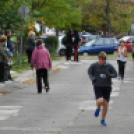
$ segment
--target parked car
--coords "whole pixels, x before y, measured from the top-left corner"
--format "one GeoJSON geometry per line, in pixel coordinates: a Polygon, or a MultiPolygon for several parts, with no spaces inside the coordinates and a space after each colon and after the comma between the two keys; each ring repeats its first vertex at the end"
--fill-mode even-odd
{"type": "Polygon", "coordinates": [[[59,46],[57,50],[57,54],[60,56],[65,56],[66,54],[66,45],[65,47],[62,43],[62,40],[64,36],[59,36],[59,46]]]}
{"type": "Polygon", "coordinates": [[[124,37],[119,40],[119,41],[122,40],[125,42],[125,46],[126,46],[128,52],[131,52],[131,46],[134,39],[134,36],[124,36],[124,37]]]}
{"type": "Polygon", "coordinates": [[[102,37],[99,35],[83,35],[82,38],[82,44],[84,44],[94,39],[97,39],[102,37]]]}
{"type": "Polygon", "coordinates": [[[118,40],[123,38],[125,36],[120,36],[116,38],[118,39],[118,40]]]}
{"type": "Polygon", "coordinates": [[[112,54],[117,52],[117,47],[120,45],[116,38],[101,38],[99,39],[91,40],[91,41],[85,44],[85,46],[82,46],[80,47],[78,52],[80,53],[78,54],[82,54],[86,56],[90,54],[97,54],[101,52],[102,51],[103,51],[109,54],[112,54]]]}
{"type": "Polygon", "coordinates": [[[36,41],[38,39],[42,39],[43,41],[43,46],[45,46],[45,39],[49,36],[51,35],[42,35],[38,37],[37,36],[36,41]]]}

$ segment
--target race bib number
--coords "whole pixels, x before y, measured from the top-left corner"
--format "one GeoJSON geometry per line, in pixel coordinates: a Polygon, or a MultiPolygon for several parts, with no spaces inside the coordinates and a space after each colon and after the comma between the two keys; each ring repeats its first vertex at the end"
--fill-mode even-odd
{"type": "Polygon", "coordinates": [[[102,78],[106,78],[106,74],[100,74],[101,79],[102,78]]]}

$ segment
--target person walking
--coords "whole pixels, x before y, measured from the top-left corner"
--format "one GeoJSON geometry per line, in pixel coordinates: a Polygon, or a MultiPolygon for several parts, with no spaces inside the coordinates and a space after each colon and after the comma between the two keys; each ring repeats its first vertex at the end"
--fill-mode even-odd
{"type": "MultiPolygon", "coordinates": [[[[117,60],[118,72],[118,80],[120,80],[120,77],[121,75],[119,70],[121,69],[119,69],[120,57],[117,56],[117,60]]],[[[118,48],[121,46],[118,46],[117,50],[117,54],[118,52],[119,49],[118,48]]]]}
{"type": "Polygon", "coordinates": [[[124,45],[125,42],[122,40],[121,39],[120,44],[122,46],[118,47],[117,54],[117,55],[119,59],[119,73],[120,75],[119,80],[120,78],[122,82],[124,82],[124,78],[125,66],[127,62],[127,55],[128,57],[127,49],[124,45]]]}
{"type": "Polygon", "coordinates": [[[46,92],[49,92],[50,87],[49,89],[48,74],[48,70],[50,70],[52,66],[52,63],[49,52],[48,51],[42,44],[44,42],[40,39],[38,39],[36,43],[37,47],[33,52],[31,62],[31,67],[32,71],[33,69],[36,65],[36,73],[37,85],[38,93],[42,93],[42,78],[43,76],[44,85],[45,83],[46,92]]]}
{"type": "Polygon", "coordinates": [[[26,43],[26,52],[28,56],[28,63],[31,63],[31,59],[33,51],[34,50],[36,45],[35,44],[35,32],[31,31],[30,33],[29,31],[28,37],[26,43]]]}
{"type": "Polygon", "coordinates": [[[11,40],[11,33],[12,35],[11,30],[6,30],[5,34],[7,37],[7,47],[12,54],[13,55],[14,48],[11,40]]]}
{"type": "Polygon", "coordinates": [[[0,62],[2,66],[0,66],[1,71],[0,72],[0,81],[3,82],[10,80],[9,79],[10,70],[10,66],[8,64],[8,51],[6,45],[7,41],[7,37],[4,35],[3,34],[0,38],[0,62]]]}
{"type": "Polygon", "coordinates": [[[97,109],[95,111],[95,117],[98,117],[101,110],[102,105],[103,106],[102,113],[101,123],[103,126],[107,126],[107,124],[105,120],[106,119],[106,115],[108,110],[109,103],[111,91],[112,91],[112,86],[111,88],[112,83],[111,79],[117,77],[117,73],[115,69],[110,63],[106,62],[106,54],[105,52],[101,52],[100,54],[99,52],[99,61],[95,63],[94,63],[89,67],[88,72],[90,78],[91,78],[94,89],[94,92],[96,97],[96,101],[97,109]]]}
{"type": "MultiPolygon", "coordinates": [[[[14,53],[14,49],[11,39],[11,34],[12,36],[11,30],[7,30],[6,29],[5,34],[7,37],[7,44],[6,45],[8,49],[8,51],[11,55],[12,57],[14,53]]],[[[11,72],[11,65],[10,67],[9,73],[8,80],[13,81],[15,80],[11,77],[11,75],[10,70],[11,72]]]]}
{"type": "Polygon", "coordinates": [[[74,57],[74,61],[78,61],[76,62],[80,61],[78,59],[78,45],[80,40],[79,36],[78,31],[74,29],[75,30],[71,30],[72,39],[73,47],[75,51],[74,57]]]}
{"type": "Polygon", "coordinates": [[[133,68],[134,66],[134,39],[131,46],[132,57],[133,61],[133,68]]]}
{"type": "Polygon", "coordinates": [[[66,58],[67,62],[69,60],[71,60],[72,50],[72,41],[71,34],[71,30],[69,29],[65,38],[64,38],[66,41],[66,58]]]}

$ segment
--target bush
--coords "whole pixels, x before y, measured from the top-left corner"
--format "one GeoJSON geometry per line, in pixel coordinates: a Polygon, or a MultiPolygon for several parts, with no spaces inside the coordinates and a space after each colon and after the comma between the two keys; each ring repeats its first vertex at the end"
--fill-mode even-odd
{"type": "Polygon", "coordinates": [[[58,37],[54,36],[48,36],[45,40],[45,46],[49,51],[50,53],[55,55],[58,47],[59,45],[58,37]]]}

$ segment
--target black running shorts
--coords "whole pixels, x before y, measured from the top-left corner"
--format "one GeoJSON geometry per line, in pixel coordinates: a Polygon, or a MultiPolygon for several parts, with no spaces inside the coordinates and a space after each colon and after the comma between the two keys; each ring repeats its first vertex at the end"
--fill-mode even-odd
{"type": "Polygon", "coordinates": [[[112,89],[111,87],[94,87],[94,91],[95,93],[96,99],[102,98],[106,100],[108,103],[110,99],[110,96],[112,89]]]}

